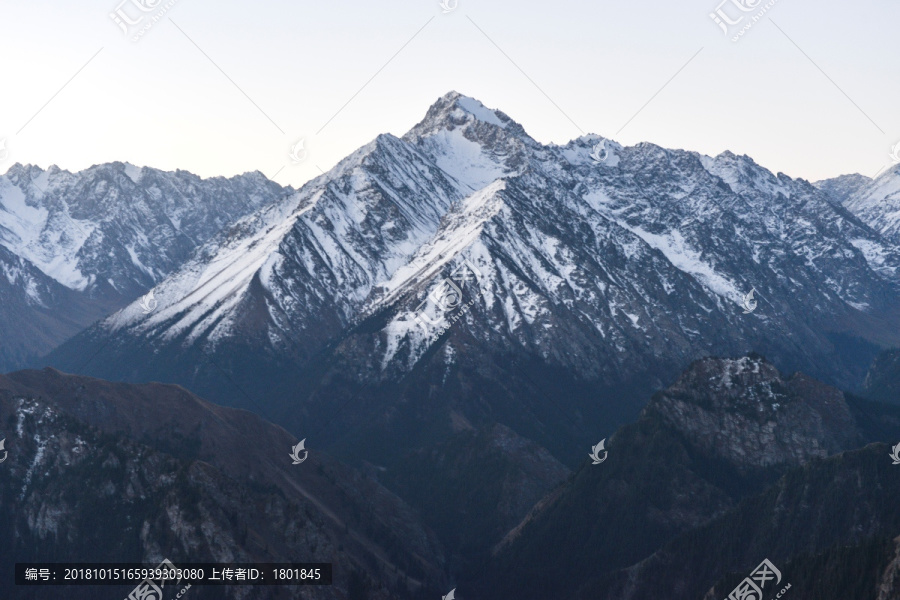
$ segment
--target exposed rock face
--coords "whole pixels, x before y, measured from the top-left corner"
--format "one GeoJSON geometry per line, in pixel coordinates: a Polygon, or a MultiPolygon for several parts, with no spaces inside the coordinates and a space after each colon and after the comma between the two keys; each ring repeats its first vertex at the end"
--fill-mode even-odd
{"type": "Polygon", "coordinates": [[[882,577],[878,584],[876,600],[891,600],[900,597],[900,535],[893,540],[894,544],[894,554],[883,572],[882,577]]]}
{"type": "Polygon", "coordinates": [[[800,373],[784,379],[773,365],[757,358],[746,357],[736,360],[704,359],[695,364],[672,385],[654,398],[645,410],[645,415],[656,415],[683,433],[694,445],[708,453],[725,459],[737,467],[767,467],[777,465],[799,465],[813,458],[821,458],[859,445],[862,441],[842,392],[800,373]]]}

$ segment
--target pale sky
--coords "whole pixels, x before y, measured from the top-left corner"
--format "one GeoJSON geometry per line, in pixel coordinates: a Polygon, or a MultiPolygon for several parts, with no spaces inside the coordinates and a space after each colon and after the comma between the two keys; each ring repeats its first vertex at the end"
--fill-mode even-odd
{"type": "Polygon", "coordinates": [[[0,174],[16,162],[78,170],[101,162],[120,161],[169,170],[185,169],[206,177],[258,170],[282,184],[301,185],[380,133],[404,134],[438,97],[453,89],[509,114],[540,142],[562,144],[585,133],[597,133],[629,146],[642,141],[714,155],[726,150],[749,155],[766,168],[813,180],[856,171],[871,176],[890,163],[890,150],[900,139],[900,59],[895,28],[900,21],[900,0],[819,1],[779,0],[735,43],[709,17],[718,8],[740,28],[766,6],[762,0],[592,1],[446,0],[454,9],[444,14],[438,0],[345,1],[279,0],[252,2],[229,0],[0,0],[0,52],[3,78],[0,93],[0,174]],[[109,15],[117,10],[132,35],[150,23],[140,40],[131,41],[109,15]],[[297,165],[288,157],[291,146],[302,137],[307,154],[297,165]],[[168,4],[168,12],[151,21],[168,4]]]}

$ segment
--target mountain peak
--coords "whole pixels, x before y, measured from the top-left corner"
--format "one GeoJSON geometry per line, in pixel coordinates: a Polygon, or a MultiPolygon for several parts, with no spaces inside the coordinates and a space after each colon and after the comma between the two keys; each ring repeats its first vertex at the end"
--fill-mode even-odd
{"type": "Polygon", "coordinates": [[[706,358],[694,362],[673,385],[656,396],[645,409],[645,416],[657,415],[707,451],[725,458],[739,467],[763,467],[781,464],[801,464],[814,457],[824,457],[851,447],[858,442],[858,432],[843,394],[836,388],[823,384],[801,373],[785,377],[763,357],[752,354],[738,359],[706,358]]]}
{"type": "Polygon", "coordinates": [[[466,130],[473,128],[490,132],[496,132],[498,128],[514,134],[525,134],[524,129],[517,123],[501,111],[488,108],[478,100],[455,91],[451,91],[440,98],[429,108],[424,119],[413,128],[404,138],[408,140],[420,139],[441,131],[450,131],[460,128],[466,130]]]}
{"type": "Polygon", "coordinates": [[[478,100],[472,97],[461,94],[455,91],[451,91],[446,94],[435,103],[432,108],[440,106],[440,107],[449,109],[453,112],[461,111],[480,121],[503,127],[512,120],[502,112],[493,110],[488,108],[478,100]]]}

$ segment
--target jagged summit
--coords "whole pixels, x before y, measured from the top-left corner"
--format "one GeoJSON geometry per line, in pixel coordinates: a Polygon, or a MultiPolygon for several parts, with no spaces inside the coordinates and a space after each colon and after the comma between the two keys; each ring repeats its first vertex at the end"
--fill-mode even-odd
{"type": "Polygon", "coordinates": [[[459,93],[452,90],[440,98],[428,108],[425,117],[403,138],[410,139],[433,132],[439,129],[451,129],[475,122],[494,126],[502,129],[511,128],[519,132],[523,132],[522,128],[503,112],[485,107],[479,100],[459,93]]]}
{"type": "Polygon", "coordinates": [[[401,138],[430,157],[437,166],[462,183],[472,193],[485,187],[498,178],[520,173],[529,162],[529,158],[542,147],[527,134],[521,126],[500,111],[487,108],[479,101],[455,92],[451,92],[442,97],[429,108],[423,120],[401,138]]]}

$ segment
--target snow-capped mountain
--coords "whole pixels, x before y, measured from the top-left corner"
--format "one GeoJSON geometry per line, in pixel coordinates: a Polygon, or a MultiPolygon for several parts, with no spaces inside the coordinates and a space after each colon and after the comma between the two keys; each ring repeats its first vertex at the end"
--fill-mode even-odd
{"type": "Polygon", "coordinates": [[[362,427],[383,426],[423,407],[414,399],[442,397],[429,408],[455,424],[503,412],[552,451],[551,428],[596,426],[609,405],[637,410],[637,402],[699,356],[762,351],[782,369],[802,368],[833,383],[849,385],[859,381],[877,344],[900,343],[900,250],[809,183],[765,170],[747,157],[727,153],[714,157],[642,143],[629,148],[592,134],[563,145],[541,145],[506,115],[454,92],[437,101],[419,124],[401,138],[383,134],[284,201],[248,216],[206,244],[195,257],[153,289],[160,306],[148,316],[134,303],[64,345],[50,357],[51,364],[70,369],[85,352],[100,352],[86,371],[102,377],[178,381],[217,400],[246,404],[253,390],[265,390],[266,409],[322,427],[356,397],[359,383],[383,385],[345,417],[362,427]],[[479,389],[479,398],[457,406],[448,377],[463,390],[479,389]],[[533,383],[539,373],[552,384],[533,383]]]}
{"type": "Polygon", "coordinates": [[[900,245],[900,165],[895,165],[891,169],[849,195],[842,205],[854,214],[884,236],[893,240],[895,245],[900,245]]]}
{"type": "Polygon", "coordinates": [[[270,203],[289,192],[257,172],[230,178],[203,179],[181,170],[173,173],[113,162],[73,173],[54,167],[44,170],[35,166],[15,164],[0,179],[0,243],[7,293],[17,298],[13,305],[5,304],[4,317],[13,317],[10,307],[17,307],[14,316],[19,325],[5,324],[3,331],[5,342],[0,361],[3,370],[22,363],[25,358],[39,356],[102,316],[134,300],[184,263],[194,250],[232,221],[270,203]]]}
{"type": "Polygon", "coordinates": [[[849,174],[815,182],[813,185],[827,194],[833,202],[839,205],[843,204],[861,189],[872,183],[872,179],[866,176],[859,174],[849,174]]]}

